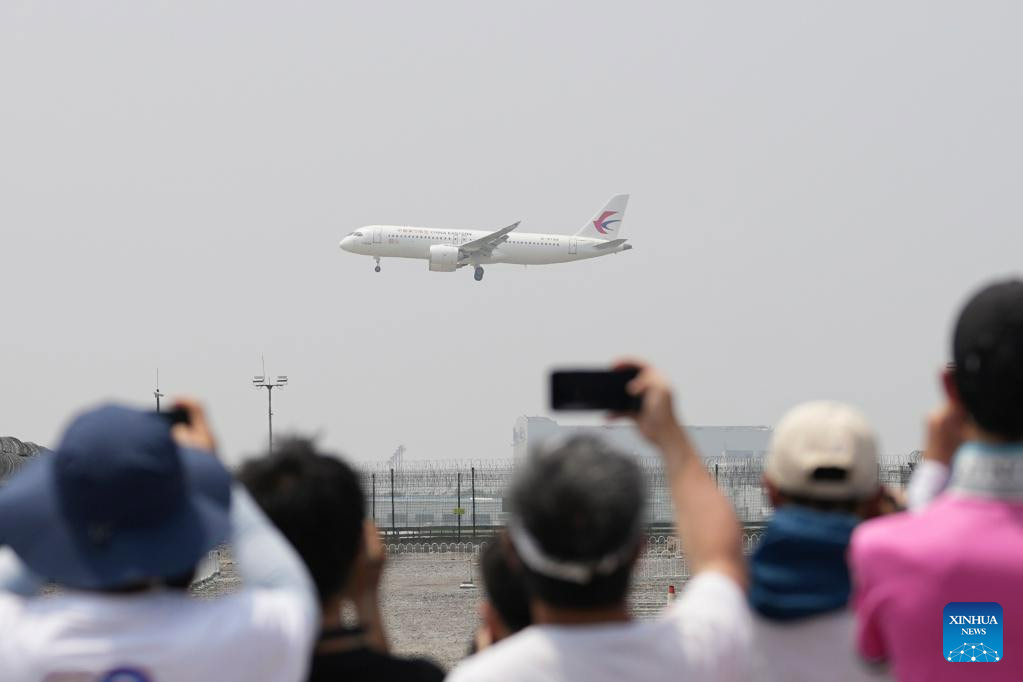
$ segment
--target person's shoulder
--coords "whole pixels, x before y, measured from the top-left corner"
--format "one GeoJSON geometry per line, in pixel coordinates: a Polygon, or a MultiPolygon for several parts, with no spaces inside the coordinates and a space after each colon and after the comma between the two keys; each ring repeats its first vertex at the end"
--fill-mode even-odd
{"type": "Polygon", "coordinates": [[[188,640],[205,647],[214,648],[222,652],[226,661],[236,657],[244,658],[251,670],[262,667],[296,680],[307,668],[316,634],[315,626],[307,622],[301,607],[286,595],[277,591],[252,588],[244,588],[236,592],[208,600],[184,599],[188,604],[169,604],[164,628],[173,631],[180,641],[188,640]]]}
{"type": "Polygon", "coordinates": [[[873,670],[857,657],[854,647],[856,622],[854,613],[847,608],[792,621],[775,621],[754,613],[754,632],[751,670],[754,676],[746,678],[767,682],[786,682],[790,680],[834,679],[846,682],[867,681],[879,681],[889,679],[877,670],[873,670]],[[801,652],[797,656],[791,652],[801,652]]]}
{"type": "Polygon", "coordinates": [[[740,611],[745,614],[748,610],[744,588],[730,576],[715,570],[707,570],[698,573],[690,579],[683,589],[680,597],[667,612],[668,615],[683,614],[688,611],[707,609],[718,612],[723,609],[733,612],[740,611]]]}
{"type": "Polygon", "coordinates": [[[913,545],[912,540],[919,537],[919,531],[929,529],[932,525],[933,508],[929,508],[918,512],[900,512],[868,520],[858,525],[852,535],[849,549],[851,560],[856,561],[891,554],[901,554],[913,545]]]}
{"type": "Polygon", "coordinates": [[[248,615],[260,622],[265,621],[269,622],[278,621],[283,618],[290,622],[300,620],[303,613],[303,605],[291,594],[277,590],[257,588],[244,588],[239,591],[207,603],[219,603],[221,609],[248,615]]]}
{"type": "Polygon", "coordinates": [[[902,512],[862,522],[853,533],[848,552],[848,562],[861,591],[882,583],[894,590],[898,584],[906,588],[914,583],[914,577],[930,574],[936,558],[950,551],[950,532],[958,521],[955,502],[940,498],[923,510],[916,512],[902,512]]]}
{"type": "Polygon", "coordinates": [[[778,621],[753,611],[752,616],[754,624],[758,630],[769,629],[780,632],[799,633],[805,630],[815,631],[821,628],[829,629],[834,628],[844,628],[851,629],[854,623],[854,613],[847,607],[839,609],[812,615],[794,620],[778,621]]]}
{"type": "Polygon", "coordinates": [[[696,632],[710,633],[738,642],[748,640],[752,629],[751,612],[744,588],[730,576],[715,570],[706,570],[698,573],[684,586],[677,601],[662,613],[660,621],[668,626],[676,629],[678,635],[691,640],[696,632]]]}
{"type": "Polygon", "coordinates": [[[20,610],[23,606],[28,598],[11,592],[0,591],[0,607],[3,611],[20,610]]]}
{"type": "Polygon", "coordinates": [[[28,598],[8,592],[0,591],[0,630],[7,632],[14,631],[15,624],[19,620],[27,602],[28,598]]]}
{"type": "Polygon", "coordinates": [[[531,626],[465,659],[454,668],[448,678],[452,682],[469,682],[477,680],[517,679],[517,674],[529,670],[535,662],[533,653],[540,644],[539,627],[531,626]]]}
{"type": "Polygon", "coordinates": [[[650,625],[656,630],[641,633],[644,639],[656,641],[657,650],[673,671],[695,679],[747,679],[751,653],[753,628],[752,616],[743,587],[728,574],[710,569],[698,573],[683,587],[680,598],[657,620],[650,625]]]}
{"type": "Polygon", "coordinates": [[[315,626],[307,621],[302,605],[286,594],[272,590],[245,588],[234,593],[206,601],[187,599],[191,606],[182,606],[181,620],[209,623],[208,631],[223,642],[243,641],[251,645],[252,649],[268,655],[277,655],[283,652],[308,650],[316,636],[315,626]]]}
{"type": "Polygon", "coordinates": [[[689,595],[695,591],[724,596],[738,596],[741,600],[743,597],[743,588],[735,579],[723,572],[716,570],[705,570],[697,573],[689,580],[684,589],[689,595]]]}

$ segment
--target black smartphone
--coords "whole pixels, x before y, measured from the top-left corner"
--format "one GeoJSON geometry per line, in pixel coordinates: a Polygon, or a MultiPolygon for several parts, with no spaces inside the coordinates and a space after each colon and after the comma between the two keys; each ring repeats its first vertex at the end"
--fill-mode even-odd
{"type": "Polygon", "coordinates": [[[176,424],[189,424],[190,420],[189,413],[184,408],[177,408],[169,410],[155,413],[155,414],[164,419],[172,426],[176,424]]]}
{"type": "Polygon", "coordinates": [[[641,398],[626,393],[626,385],[639,374],[637,369],[625,369],[623,370],[555,370],[550,373],[550,404],[552,410],[595,410],[628,413],[640,411],[641,398]]]}

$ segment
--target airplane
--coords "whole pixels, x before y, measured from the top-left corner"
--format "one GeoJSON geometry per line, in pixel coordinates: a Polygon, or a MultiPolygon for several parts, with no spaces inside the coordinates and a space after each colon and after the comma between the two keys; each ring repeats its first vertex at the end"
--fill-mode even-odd
{"type": "Polygon", "coordinates": [[[515,232],[519,222],[493,232],[408,226],[376,225],[365,226],[345,236],[340,243],[340,249],[356,254],[372,256],[376,262],[375,271],[379,273],[381,259],[387,257],[425,259],[429,261],[429,271],[450,272],[470,265],[474,270],[474,280],[481,281],[484,274],[483,264],[502,263],[529,265],[553,264],[593,258],[626,251],[633,247],[622,236],[622,222],[629,194],[614,195],[574,236],[515,232]]]}

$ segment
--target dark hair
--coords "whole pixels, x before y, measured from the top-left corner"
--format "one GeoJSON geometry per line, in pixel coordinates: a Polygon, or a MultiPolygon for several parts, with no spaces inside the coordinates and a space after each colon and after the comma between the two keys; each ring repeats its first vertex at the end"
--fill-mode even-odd
{"type": "Polygon", "coordinates": [[[953,336],[954,378],[956,387],[965,409],[982,429],[997,437],[1012,441],[1023,440],[1023,280],[1009,280],[989,285],[973,296],[960,313],[953,336]]]}
{"type": "MultiPolygon", "coordinates": [[[[638,530],[644,506],[644,487],[642,473],[634,461],[610,447],[602,439],[577,435],[557,448],[535,452],[515,477],[509,495],[513,517],[536,542],[544,554],[556,560],[587,563],[618,553],[638,551],[640,536],[638,530]]],[[[588,582],[580,584],[542,574],[522,562],[529,592],[551,605],[573,608],[595,608],[615,605],[625,599],[636,554],[623,558],[621,565],[609,574],[596,574],[588,582]]]]}
{"type": "Polygon", "coordinates": [[[239,478],[248,489],[257,503],[295,548],[305,562],[316,585],[321,602],[325,602],[344,587],[356,559],[362,540],[364,516],[364,497],[357,475],[349,465],[337,458],[319,453],[309,439],[289,438],[278,442],[272,454],[245,462],[239,473],[239,478]]]}
{"type": "Polygon", "coordinates": [[[481,555],[480,563],[484,587],[488,598],[506,628],[514,634],[532,623],[529,605],[529,599],[522,571],[512,567],[506,554],[503,536],[499,536],[495,541],[488,545],[481,555]]]}

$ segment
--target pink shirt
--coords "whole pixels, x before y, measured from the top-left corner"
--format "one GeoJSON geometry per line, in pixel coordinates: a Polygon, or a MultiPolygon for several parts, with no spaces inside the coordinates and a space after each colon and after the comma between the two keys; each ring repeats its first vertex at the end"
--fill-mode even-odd
{"type": "Polygon", "coordinates": [[[951,488],[920,513],[901,513],[863,523],[855,530],[850,547],[850,562],[854,584],[853,606],[857,617],[857,643],[860,654],[868,660],[888,661],[899,681],[988,680],[1023,680],[1023,489],[1012,494],[956,486],[954,477],[951,488]],[[947,662],[943,655],[943,609],[948,602],[999,602],[1003,608],[1003,661],[975,664],[947,662]]]}

